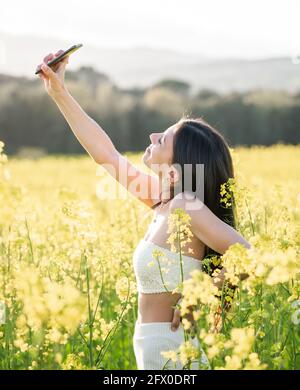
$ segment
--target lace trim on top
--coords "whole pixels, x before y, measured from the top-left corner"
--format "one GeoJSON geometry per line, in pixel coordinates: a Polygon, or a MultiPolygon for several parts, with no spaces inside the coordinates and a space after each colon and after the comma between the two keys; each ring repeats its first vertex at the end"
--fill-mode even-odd
{"type": "MultiPolygon", "coordinates": [[[[179,253],[175,253],[152,242],[141,239],[133,254],[133,265],[136,278],[138,291],[144,293],[153,293],[170,292],[178,286],[182,279],[181,276],[180,257],[179,253]],[[153,255],[157,253],[158,257],[153,255]]],[[[186,255],[182,255],[183,276],[183,280],[189,279],[191,277],[190,272],[195,269],[202,270],[202,264],[200,260],[186,255]]]]}

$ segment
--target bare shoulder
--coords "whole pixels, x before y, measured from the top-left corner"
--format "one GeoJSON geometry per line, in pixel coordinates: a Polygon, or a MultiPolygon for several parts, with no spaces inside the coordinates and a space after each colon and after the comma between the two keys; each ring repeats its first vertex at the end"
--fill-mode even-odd
{"type": "Polygon", "coordinates": [[[218,253],[224,254],[231,244],[238,242],[249,248],[250,244],[245,240],[243,236],[217,216],[199,199],[194,197],[194,202],[192,196],[193,193],[185,192],[186,193],[176,195],[172,200],[170,206],[170,212],[177,208],[182,208],[186,213],[190,215],[191,219],[190,221],[192,233],[204,244],[218,253]]]}
{"type": "Polygon", "coordinates": [[[170,202],[170,207],[169,205],[170,212],[171,212],[178,208],[182,208],[185,211],[192,216],[198,211],[198,212],[202,210],[202,212],[205,212],[205,210],[209,210],[207,206],[197,197],[196,198],[195,193],[194,193],[190,191],[184,191],[182,192],[177,194],[170,202]]]}
{"type": "Polygon", "coordinates": [[[206,228],[207,225],[213,226],[226,224],[222,220],[217,217],[204,203],[203,201],[196,197],[194,192],[189,191],[185,191],[178,194],[170,201],[170,206],[169,212],[172,213],[175,209],[180,208],[191,217],[190,218],[191,227],[197,229],[201,229],[206,228]]]}

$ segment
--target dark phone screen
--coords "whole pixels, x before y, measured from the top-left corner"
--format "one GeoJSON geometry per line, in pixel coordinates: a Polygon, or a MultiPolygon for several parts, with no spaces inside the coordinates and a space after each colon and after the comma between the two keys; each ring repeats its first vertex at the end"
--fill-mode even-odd
{"type": "MultiPolygon", "coordinates": [[[[81,44],[77,44],[70,47],[70,48],[66,50],[57,57],[56,57],[47,63],[48,66],[54,65],[55,64],[62,60],[63,58],[77,50],[84,45],[81,44]]],[[[36,70],[35,74],[37,74],[41,72],[41,70],[40,68],[36,70]]]]}

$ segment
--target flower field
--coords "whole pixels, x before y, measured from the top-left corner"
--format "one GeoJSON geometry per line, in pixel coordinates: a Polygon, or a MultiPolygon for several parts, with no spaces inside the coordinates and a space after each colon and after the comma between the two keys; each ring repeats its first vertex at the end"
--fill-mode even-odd
{"type": "MultiPolygon", "coordinates": [[[[137,294],[132,262],[132,254],[152,218],[153,211],[131,196],[88,156],[48,156],[35,159],[5,158],[5,145],[0,145],[0,369],[136,369],[132,340],[137,311],[137,294]],[[108,195],[113,187],[118,189],[119,196],[114,199],[108,195]]],[[[237,180],[233,187],[237,206],[238,229],[251,245],[251,250],[238,244],[232,245],[221,258],[226,269],[228,279],[238,286],[232,298],[223,290],[219,296],[210,276],[204,272],[194,272],[190,279],[183,283],[182,313],[189,304],[195,307],[194,318],[197,323],[197,334],[213,369],[300,369],[300,146],[277,145],[270,147],[237,148],[232,150],[237,180]],[[230,302],[230,311],[221,310],[221,326],[218,332],[211,330],[219,304],[230,302]],[[244,272],[250,276],[239,282],[237,275],[244,272]]],[[[188,341],[177,351],[166,352],[170,359],[186,362],[198,356],[188,341]]],[[[128,158],[140,166],[141,154],[128,154],[128,158]]],[[[188,220],[179,212],[177,217],[188,226],[188,220]]],[[[190,323],[185,319],[184,326],[188,331],[190,323]]]]}

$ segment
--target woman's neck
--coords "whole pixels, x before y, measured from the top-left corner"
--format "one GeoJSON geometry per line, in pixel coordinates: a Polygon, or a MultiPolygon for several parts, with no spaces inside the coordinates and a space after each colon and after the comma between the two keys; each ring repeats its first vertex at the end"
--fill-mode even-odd
{"type": "Polygon", "coordinates": [[[160,175],[159,176],[160,183],[160,187],[162,190],[160,196],[161,197],[161,201],[164,203],[168,202],[174,196],[173,187],[173,183],[171,183],[167,175],[162,174],[160,175]]]}

